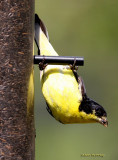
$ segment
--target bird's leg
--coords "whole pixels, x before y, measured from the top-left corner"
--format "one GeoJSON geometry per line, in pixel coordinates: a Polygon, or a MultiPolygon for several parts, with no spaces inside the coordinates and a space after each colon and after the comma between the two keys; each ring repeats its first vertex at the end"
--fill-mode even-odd
{"type": "Polygon", "coordinates": [[[70,69],[73,71],[77,71],[78,70],[78,66],[76,66],[76,59],[75,57],[73,65],[70,65],[70,69]]]}
{"type": "Polygon", "coordinates": [[[41,71],[45,69],[48,64],[43,63],[45,62],[45,56],[42,61],[42,62],[39,63],[39,68],[41,71]]]}
{"type": "Polygon", "coordinates": [[[76,66],[76,59],[75,57],[73,65],[71,64],[67,67],[66,68],[66,69],[70,69],[74,72],[77,72],[78,68],[78,66],[76,66]]]}

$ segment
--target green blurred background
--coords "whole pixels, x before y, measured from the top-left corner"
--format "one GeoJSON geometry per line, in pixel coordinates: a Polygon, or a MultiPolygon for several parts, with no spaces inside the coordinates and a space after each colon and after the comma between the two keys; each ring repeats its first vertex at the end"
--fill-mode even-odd
{"type": "MultiPolygon", "coordinates": [[[[93,99],[102,105],[106,110],[108,114],[108,118],[109,124],[108,129],[99,124],[79,124],[65,125],[61,124],[54,119],[49,114],[46,109],[46,105],[41,91],[41,87],[39,79],[39,73],[38,66],[35,66],[35,116],[36,138],[36,160],[81,160],[85,159],[89,160],[93,159],[114,160],[118,160],[118,127],[117,123],[118,119],[118,55],[118,1],[116,0],[62,0],[58,1],[54,0],[36,0],[35,5],[35,11],[45,23],[48,29],[50,40],[55,49],[60,55],[65,56],[84,56],[85,62],[84,67],[79,67],[78,73],[83,77],[88,95],[93,99]],[[104,157],[82,157],[81,154],[102,154],[104,157]]],[[[35,48],[35,54],[37,54],[36,51],[36,45],[35,48]]]]}

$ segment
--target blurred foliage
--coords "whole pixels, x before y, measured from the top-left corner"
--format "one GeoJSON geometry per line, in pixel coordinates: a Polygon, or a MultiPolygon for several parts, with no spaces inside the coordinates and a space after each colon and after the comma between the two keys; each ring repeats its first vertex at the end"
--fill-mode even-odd
{"type": "MultiPolygon", "coordinates": [[[[38,66],[35,66],[35,103],[36,137],[36,160],[72,160],[76,160],[85,159],[89,160],[94,159],[102,159],[99,157],[82,157],[81,154],[103,154],[102,160],[110,160],[112,159],[117,160],[118,156],[117,150],[118,146],[117,142],[118,128],[117,130],[118,114],[118,103],[117,99],[118,93],[118,71],[117,73],[118,65],[118,52],[118,22],[117,18],[118,14],[118,0],[67,0],[63,1],[63,0],[58,1],[52,0],[36,0],[35,7],[35,11],[45,23],[48,29],[50,40],[55,49],[60,55],[65,56],[84,56],[85,62],[84,67],[80,67],[78,73],[83,77],[87,91],[88,95],[93,99],[102,105],[106,110],[108,114],[108,118],[109,124],[108,129],[99,124],[79,124],[65,125],[61,124],[49,115],[46,109],[46,105],[41,92],[41,88],[40,83],[38,66]]],[[[35,48],[35,54],[37,54],[36,51],[36,45],[35,48]]]]}

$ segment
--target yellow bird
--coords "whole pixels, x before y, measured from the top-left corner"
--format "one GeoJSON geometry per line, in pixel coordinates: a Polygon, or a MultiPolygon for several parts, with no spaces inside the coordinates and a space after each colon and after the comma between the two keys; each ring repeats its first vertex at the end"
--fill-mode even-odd
{"type": "MultiPolygon", "coordinates": [[[[103,125],[107,127],[108,123],[107,118],[107,114],[103,107],[94,101],[89,98],[88,97],[86,93],[86,92],[82,78],[78,76],[77,72],[72,70],[70,66],[66,65],[48,65],[44,67],[44,69],[40,71],[40,76],[42,91],[43,94],[47,104],[47,109],[48,111],[55,119],[64,124],[81,123],[91,123],[98,122],[103,125]]],[[[49,41],[48,33],[43,23],[39,18],[37,14],[35,16],[35,41],[39,51],[38,51],[40,55],[49,56],[58,56],[57,52],[56,52],[52,46],[49,41]]],[[[40,68],[41,64],[40,65],[39,69],[40,68]]]]}

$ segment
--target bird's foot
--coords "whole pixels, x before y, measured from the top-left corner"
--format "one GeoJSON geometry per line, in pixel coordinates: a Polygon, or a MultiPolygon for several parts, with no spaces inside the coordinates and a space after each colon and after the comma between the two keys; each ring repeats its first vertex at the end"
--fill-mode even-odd
{"type": "Polygon", "coordinates": [[[67,68],[67,69],[71,69],[73,72],[78,70],[78,66],[76,66],[76,57],[74,60],[73,66],[71,63],[67,68]]]}
{"type": "Polygon", "coordinates": [[[39,68],[41,71],[45,69],[48,64],[45,64],[45,56],[42,61],[42,62],[39,63],[39,68]]]}

